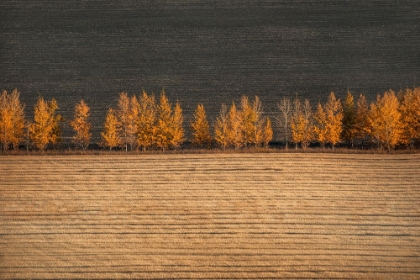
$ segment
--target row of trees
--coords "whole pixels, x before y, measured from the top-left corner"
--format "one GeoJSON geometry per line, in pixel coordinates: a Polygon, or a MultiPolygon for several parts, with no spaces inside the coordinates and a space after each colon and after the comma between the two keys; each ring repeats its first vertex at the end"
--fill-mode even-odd
{"type": "Polygon", "coordinates": [[[160,93],[159,103],[156,102],[154,95],[148,95],[144,90],[138,99],[135,95],[130,98],[126,92],[120,93],[117,109],[110,108],[107,113],[103,132],[101,133],[103,141],[100,144],[111,149],[115,147],[123,147],[126,151],[140,148],[144,151],[151,148],[158,148],[164,150],[170,148],[179,148],[185,139],[184,135],[182,110],[178,101],[173,108],[164,92],[160,93]]]}
{"type": "MultiPolygon", "coordinates": [[[[119,147],[127,151],[140,149],[144,151],[150,149],[177,149],[186,140],[183,125],[183,116],[181,107],[178,101],[173,107],[164,92],[160,94],[158,103],[153,94],[149,95],[144,90],[139,97],[135,95],[131,96],[124,92],[120,93],[117,106],[108,110],[101,135],[100,145],[111,149],[119,147]]],[[[229,112],[224,104],[214,127],[214,139],[212,135],[204,106],[199,103],[194,114],[194,119],[190,125],[192,137],[191,141],[196,147],[210,148],[214,142],[224,149],[231,147],[238,149],[245,146],[268,146],[273,134],[269,118],[262,118],[261,102],[257,96],[251,105],[246,97],[242,97],[240,110],[233,102],[229,112]]],[[[17,149],[20,143],[26,142],[27,146],[33,144],[38,150],[44,150],[49,145],[55,145],[62,140],[61,135],[62,125],[64,121],[63,117],[57,113],[58,105],[55,99],[46,102],[41,96],[35,105],[33,121],[25,123],[24,106],[19,99],[20,93],[15,89],[10,95],[4,90],[1,96],[0,111],[0,142],[4,151],[12,148],[17,149]]],[[[73,119],[68,122],[74,133],[72,140],[74,144],[85,150],[91,142],[91,130],[92,126],[89,120],[90,108],[82,99],[75,107],[73,119]]]]}
{"type": "Polygon", "coordinates": [[[244,147],[253,146],[258,147],[262,146],[267,147],[273,136],[273,132],[270,119],[268,117],[262,118],[262,106],[259,98],[256,96],[253,102],[250,104],[248,97],[244,96],[241,99],[240,107],[239,110],[233,102],[229,110],[225,104],[223,104],[215,125],[215,140],[224,150],[228,147],[233,147],[237,149],[244,147]]]}
{"type": "MultiPolygon", "coordinates": [[[[144,90],[138,99],[135,95],[130,98],[126,92],[120,93],[117,109],[110,108],[106,117],[101,145],[109,148],[120,147],[126,150],[140,149],[144,151],[148,149],[158,149],[165,150],[169,148],[177,149],[185,140],[181,105],[177,102],[173,108],[163,91],[160,95],[158,104],[153,94],[149,96],[144,90]]],[[[246,96],[241,99],[241,109],[237,109],[234,102],[228,112],[226,104],[223,106],[214,128],[214,140],[211,135],[210,125],[203,105],[199,103],[194,113],[194,118],[190,125],[192,136],[191,142],[197,147],[210,148],[213,142],[217,144],[222,148],[233,147],[237,149],[248,145],[267,146],[272,137],[272,131],[270,122],[268,118],[263,119],[260,101],[257,96],[251,106],[246,96]]]]}
{"type": "Polygon", "coordinates": [[[34,118],[33,122],[26,123],[24,111],[25,107],[20,100],[20,93],[15,89],[9,94],[4,90],[0,96],[0,142],[1,146],[4,151],[10,148],[16,149],[25,139],[28,146],[30,141],[39,149],[43,150],[49,143],[53,145],[57,144],[61,139],[61,124],[63,120],[62,116],[56,113],[58,106],[54,98],[50,101],[45,101],[41,96],[36,105],[34,111],[34,118]]]}
{"type": "Polygon", "coordinates": [[[298,99],[291,101],[285,97],[279,104],[280,113],[280,122],[284,131],[284,138],[287,146],[288,135],[291,135],[291,142],[295,143],[297,148],[299,144],[305,149],[311,142],[316,141],[323,146],[328,143],[333,147],[340,142],[345,142],[351,146],[359,142],[362,146],[368,143],[375,143],[380,148],[392,149],[397,145],[413,146],[420,143],[420,87],[412,89],[406,89],[397,94],[391,90],[387,91],[382,95],[378,95],[376,101],[369,105],[365,96],[361,94],[356,103],[351,92],[347,93],[346,98],[342,101],[338,100],[333,92],[329,95],[328,101],[324,104],[318,103],[316,109],[312,110],[310,102],[306,99],[303,103],[298,99]]]}
{"type": "MultiPolygon", "coordinates": [[[[356,104],[352,94],[349,91],[343,101],[338,100],[333,91],[325,104],[318,103],[314,111],[308,99],[302,102],[297,98],[293,100],[284,97],[278,105],[280,112],[278,122],[283,129],[286,146],[291,142],[305,149],[314,141],[322,145],[329,144],[333,147],[340,142],[345,142],[352,146],[356,143],[360,144],[372,143],[389,150],[398,145],[413,146],[420,143],[420,88],[402,90],[397,94],[391,90],[377,96],[377,100],[369,105],[364,95],[360,95],[356,104]]],[[[153,93],[150,95],[143,91],[138,98],[134,95],[130,97],[126,92],[120,93],[117,106],[108,110],[103,128],[101,145],[110,149],[119,147],[125,150],[176,149],[186,140],[183,125],[183,115],[179,102],[172,106],[164,92],[160,94],[158,103],[153,93]]],[[[270,118],[262,116],[262,105],[258,97],[251,101],[243,95],[238,108],[234,102],[229,108],[224,103],[214,124],[213,134],[203,104],[198,104],[191,124],[191,141],[195,146],[208,148],[215,144],[223,149],[234,148],[267,146],[274,136],[270,118]]],[[[10,94],[5,91],[0,95],[0,142],[2,150],[17,149],[20,144],[26,142],[27,146],[32,144],[38,149],[43,150],[49,145],[53,146],[61,141],[61,130],[64,119],[57,111],[58,105],[55,99],[46,102],[41,96],[34,109],[33,121],[25,122],[24,106],[20,100],[20,93],[14,89],[10,94]]],[[[73,119],[68,122],[74,132],[72,140],[78,146],[85,150],[91,142],[90,108],[82,99],[75,107],[73,119]]]]}

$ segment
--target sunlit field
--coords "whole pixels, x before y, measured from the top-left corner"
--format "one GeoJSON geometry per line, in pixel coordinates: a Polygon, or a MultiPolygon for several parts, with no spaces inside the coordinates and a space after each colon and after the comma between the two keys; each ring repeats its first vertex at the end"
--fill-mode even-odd
{"type": "Polygon", "coordinates": [[[420,279],[420,155],[321,154],[181,154],[54,156],[0,156],[0,279],[18,278],[22,279],[45,278],[69,279],[104,278],[300,278],[420,279]]]}

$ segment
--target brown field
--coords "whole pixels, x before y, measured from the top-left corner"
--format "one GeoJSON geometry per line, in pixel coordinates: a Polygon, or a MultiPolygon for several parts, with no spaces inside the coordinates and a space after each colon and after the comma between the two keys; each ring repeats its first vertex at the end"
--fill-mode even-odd
{"type": "Polygon", "coordinates": [[[162,155],[43,156],[0,156],[0,279],[46,278],[74,279],[99,278],[321,278],[420,279],[420,155],[270,154],[246,154],[162,155]]]}

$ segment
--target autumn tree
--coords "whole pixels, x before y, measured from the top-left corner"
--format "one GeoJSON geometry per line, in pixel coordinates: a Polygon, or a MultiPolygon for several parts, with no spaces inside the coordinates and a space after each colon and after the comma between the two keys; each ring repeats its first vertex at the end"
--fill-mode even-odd
{"type": "Polygon", "coordinates": [[[51,143],[53,147],[54,148],[56,144],[62,141],[61,135],[62,133],[62,125],[61,125],[64,121],[64,117],[63,119],[62,115],[56,113],[56,110],[59,109],[58,105],[55,99],[53,98],[49,104],[51,120],[52,120],[51,127],[52,125],[51,143]]]}
{"type": "Polygon", "coordinates": [[[237,150],[242,147],[249,145],[259,146],[264,144],[264,121],[261,116],[262,114],[262,105],[257,95],[252,103],[250,103],[248,97],[244,96],[241,99],[241,105],[239,110],[234,102],[233,102],[228,112],[226,105],[223,105],[215,126],[215,141],[224,149],[229,146],[233,147],[237,150]]]}
{"type": "Polygon", "coordinates": [[[278,107],[280,111],[280,115],[279,119],[280,125],[283,129],[285,145],[286,145],[286,149],[288,148],[288,144],[289,140],[288,135],[289,137],[289,128],[290,118],[292,111],[292,105],[289,98],[284,97],[278,105],[278,107]]]}
{"type": "Polygon", "coordinates": [[[401,121],[403,129],[403,132],[401,136],[401,142],[412,147],[413,147],[415,142],[420,140],[420,87],[412,89],[408,88],[404,91],[400,93],[401,99],[400,103],[401,121]]]}
{"type": "Polygon", "coordinates": [[[372,103],[370,107],[369,121],[371,130],[370,132],[372,137],[377,140],[378,146],[382,145],[386,147],[388,151],[396,145],[400,140],[402,136],[403,131],[403,127],[401,121],[401,114],[399,110],[399,102],[396,96],[394,91],[391,90],[384,93],[382,97],[378,94],[376,103],[372,103]]]}
{"type": "Polygon", "coordinates": [[[293,103],[293,113],[292,113],[290,126],[291,126],[292,141],[296,143],[296,149],[299,142],[304,150],[309,146],[313,136],[312,109],[309,100],[305,99],[303,106],[300,101],[300,100],[296,98],[293,103]]]}
{"type": "Polygon", "coordinates": [[[234,102],[233,102],[231,107],[228,113],[228,145],[232,146],[237,150],[242,147],[245,143],[245,139],[243,135],[244,128],[243,124],[242,115],[240,111],[237,108],[234,102]]]}
{"type": "MultiPolygon", "coordinates": [[[[264,124],[265,126],[267,120],[263,119],[262,116],[262,105],[260,100],[258,96],[255,96],[255,98],[252,106],[253,112],[253,129],[254,135],[253,135],[251,143],[255,145],[256,146],[260,146],[264,144],[263,133],[264,135],[264,124]]],[[[271,120],[270,122],[270,128],[271,126],[271,120]]]]}
{"type": "Polygon", "coordinates": [[[155,138],[155,134],[156,130],[154,128],[156,123],[157,117],[157,108],[155,98],[153,94],[149,96],[144,90],[139,99],[139,113],[136,124],[137,126],[137,143],[140,148],[144,151],[153,146],[155,138]]]}
{"type": "Polygon", "coordinates": [[[331,92],[327,102],[325,106],[325,110],[327,118],[327,128],[328,126],[327,141],[332,145],[333,149],[337,143],[341,140],[341,135],[343,127],[342,128],[343,111],[341,103],[339,99],[336,99],[334,92],[331,92]]]}
{"type": "Polygon", "coordinates": [[[313,138],[314,133],[313,131],[312,110],[310,103],[311,102],[307,99],[306,98],[302,109],[303,113],[303,123],[302,140],[301,144],[303,149],[306,149],[309,145],[313,138]]]}
{"type": "Polygon", "coordinates": [[[343,115],[342,124],[342,129],[341,138],[351,145],[353,147],[354,143],[354,139],[356,135],[357,131],[356,114],[356,109],[354,101],[354,98],[350,91],[348,91],[346,97],[342,102],[343,115]]]}
{"type": "Polygon", "coordinates": [[[130,98],[129,98],[127,93],[125,92],[121,92],[119,96],[118,103],[118,107],[116,112],[120,125],[121,129],[119,130],[121,135],[120,136],[124,149],[127,151],[130,140],[129,141],[130,136],[129,133],[130,129],[129,127],[131,123],[130,118],[130,98]]]}
{"type": "Polygon", "coordinates": [[[118,117],[114,109],[110,108],[108,111],[104,125],[104,129],[102,133],[101,131],[102,141],[101,146],[108,147],[109,147],[110,151],[115,147],[120,146],[123,142],[123,141],[120,136],[121,124],[119,121],[118,117]]]}
{"type": "Polygon", "coordinates": [[[130,99],[129,113],[128,116],[127,137],[127,141],[131,151],[135,148],[136,148],[137,142],[137,136],[138,128],[137,126],[139,117],[140,109],[140,104],[136,96],[134,94],[130,99]]]}
{"type": "Polygon", "coordinates": [[[2,146],[3,150],[7,150],[11,144],[15,150],[17,149],[19,144],[23,139],[25,124],[24,106],[20,100],[20,92],[14,89],[10,95],[5,90],[0,96],[0,143],[2,146]]]}
{"type": "Polygon", "coordinates": [[[33,144],[40,150],[44,150],[46,146],[50,141],[50,136],[52,132],[51,122],[49,112],[48,104],[41,96],[38,100],[34,110],[34,120],[31,124],[29,129],[30,133],[30,137],[33,144]]]}
{"type": "Polygon", "coordinates": [[[175,105],[172,118],[171,129],[171,134],[172,132],[170,143],[171,146],[177,149],[179,148],[185,139],[184,137],[183,120],[182,109],[178,101],[175,105]]]}
{"type": "Polygon", "coordinates": [[[251,143],[255,143],[256,120],[256,113],[255,113],[253,108],[249,102],[249,101],[248,97],[244,96],[242,96],[241,101],[241,111],[238,113],[242,115],[240,117],[242,121],[243,135],[243,145],[246,146],[251,143]]]}
{"type": "Polygon", "coordinates": [[[369,113],[369,107],[366,98],[363,94],[361,94],[357,102],[356,116],[355,127],[355,136],[356,138],[361,140],[362,142],[362,149],[364,145],[364,144],[368,137],[370,132],[369,113]]]}
{"type": "Polygon", "coordinates": [[[82,99],[75,107],[74,116],[74,120],[70,121],[70,125],[73,129],[75,131],[75,135],[73,137],[73,142],[84,150],[87,148],[90,142],[91,132],[90,134],[91,124],[88,120],[90,114],[88,105],[82,99]]]}
{"type": "Polygon", "coordinates": [[[327,140],[328,127],[327,124],[327,117],[324,109],[320,102],[318,104],[316,110],[313,117],[314,119],[314,132],[316,139],[321,145],[323,147],[324,147],[327,140]]]}
{"type": "Polygon", "coordinates": [[[302,111],[300,99],[296,98],[293,102],[292,112],[290,120],[291,135],[291,139],[295,144],[295,148],[297,149],[299,142],[300,144],[303,140],[304,120],[303,112],[302,111]]]}
{"type": "Polygon", "coordinates": [[[22,140],[24,135],[25,123],[25,115],[24,111],[25,107],[20,100],[20,92],[15,88],[10,95],[9,102],[12,117],[12,121],[13,127],[11,135],[11,143],[14,149],[17,149],[19,144],[22,140]]]}
{"type": "Polygon", "coordinates": [[[242,120],[243,140],[243,146],[247,146],[251,145],[258,146],[262,144],[262,134],[263,128],[262,109],[262,105],[260,100],[257,95],[252,103],[249,100],[247,96],[242,96],[241,101],[241,105],[239,113],[242,120]]]}
{"type": "Polygon", "coordinates": [[[216,122],[214,127],[215,133],[214,131],[215,139],[216,143],[224,150],[226,149],[229,144],[229,128],[228,113],[226,104],[222,104],[222,106],[219,115],[216,120],[216,122]]]}
{"type": "Polygon", "coordinates": [[[342,121],[343,115],[342,108],[340,100],[337,100],[334,93],[332,91],[329,96],[328,100],[324,107],[319,103],[314,117],[315,122],[314,131],[317,137],[317,139],[323,147],[327,142],[331,144],[333,148],[340,141],[342,129],[342,121]]]}
{"type": "Polygon", "coordinates": [[[268,148],[268,145],[271,140],[272,140],[273,136],[273,132],[270,118],[268,117],[266,117],[263,125],[262,134],[262,141],[265,148],[268,148]]]}
{"type": "Polygon", "coordinates": [[[154,134],[155,138],[154,144],[163,151],[169,148],[173,137],[172,122],[172,109],[168,99],[167,98],[164,91],[162,91],[160,97],[160,101],[157,107],[157,121],[154,127],[154,134]]]}
{"type": "Polygon", "coordinates": [[[58,105],[55,99],[47,102],[41,97],[40,97],[35,107],[34,112],[34,121],[30,124],[29,129],[30,136],[31,140],[38,149],[43,150],[46,148],[47,144],[51,143],[53,146],[61,140],[61,123],[63,120],[62,116],[56,113],[57,108],[58,110],[58,105]]]}
{"type": "Polygon", "coordinates": [[[192,138],[192,142],[195,146],[202,147],[210,147],[212,139],[211,138],[210,131],[210,127],[207,118],[205,109],[203,104],[198,104],[198,105],[194,113],[194,119],[191,123],[192,138]]]}

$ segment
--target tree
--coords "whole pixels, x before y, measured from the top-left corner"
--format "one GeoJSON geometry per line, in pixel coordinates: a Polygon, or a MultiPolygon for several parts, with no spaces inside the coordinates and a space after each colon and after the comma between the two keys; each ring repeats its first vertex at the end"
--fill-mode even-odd
{"type": "Polygon", "coordinates": [[[284,97],[278,105],[278,107],[281,113],[279,118],[280,122],[280,126],[283,127],[285,146],[286,144],[286,149],[288,148],[288,144],[289,138],[288,140],[289,132],[289,121],[292,110],[290,99],[284,97]]]}
{"type": "Polygon", "coordinates": [[[268,148],[268,145],[270,141],[271,141],[273,136],[273,132],[271,124],[271,121],[269,117],[266,117],[265,120],[263,128],[262,139],[263,143],[265,148],[268,148]]]}
{"type": "Polygon", "coordinates": [[[228,115],[227,108],[226,104],[222,104],[222,106],[219,115],[216,120],[215,129],[215,140],[224,151],[229,144],[228,125],[228,115]]]}
{"type": "Polygon", "coordinates": [[[133,95],[130,100],[130,104],[128,117],[127,136],[127,141],[131,151],[132,150],[136,147],[137,142],[138,122],[140,111],[140,104],[136,96],[134,95],[133,95]]]}
{"type": "Polygon", "coordinates": [[[48,104],[41,96],[38,100],[34,110],[34,120],[31,124],[29,129],[30,133],[30,137],[33,144],[39,149],[43,151],[48,143],[49,143],[52,130],[49,112],[48,108],[48,104]]]}
{"type": "Polygon", "coordinates": [[[11,144],[15,150],[17,149],[19,144],[23,139],[25,124],[24,105],[20,101],[20,92],[14,89],[10,95],[5,90],[0,96],[0,143],[2,146],[3,150],[7,150],[11,144]]]}
{"type": "Polygon", "coordinates": [[[362,94],[361,94],[358,99],[357,104],[355,127],[355,137],[362,140],[362,149],[364,145],[364,143],[370,132],[369,113],[369,109],[367,101],[364,95],[362,94]]]}
{"type": "Polygon", "coordinates": [[[25,117],[24,110],[25,106],[21,103],[20,98],[20,92],[16,89],[14,89],[10,95],[9,103],[12,117],[12,121],[13,127],[11,135],[11,143],[14,149],[17,149],[20,142],[22,141],[24,133],[25,125],[25,117]]]}
{"type": "Polygon", "coordinates": [[[58,107],[57,103],[55,99],[47,102],[41,97],[40,97],[35,107],[34,112],[34,122],[30,124],[29,129],[30,136],[31,140],[39,150],[44,150],[46,147],[50,142],[53,146],[61,140],[61,128],[60,124],[63,120],[60,114],[55,114],[58,107]]]}
{"type": "Polygon", "coordinates": [[[90,142],[91,133],[90,132],[91,125],[88,119],[90,115],[90,109],[86,103],[82,99],[75,107],[74,116],[74,120],[70,121],[70,125],[73,129],[75,131],[75,135],[73,137],[73,141],[76,145],[81,146],[82,150],[86,150],[90,142]]]}
{"type": "Polygon", "coordinates": [[[191,123],[192,136],[193,136],[192,142],[195,146],[202,147],[210,147],[211,143],[210,127],[208,122],[204,105],[200,104],[199,103],[194,113],[194,119],[191,123]]]}
{"type": "Polygon", "coordinates": [[[391,90],[384,93],[382,97],[378,94],[376,103],[371,103],[370,110],[369,119],[371,130],[371,134],[378,142],[378,146],[383,145],[387,148],[388,151],[396,145],[401,139],[403,131],[403,127],[401,121],[401,114],[399,110],[399,102],[396,96],[394,91],[391,90]]]}
{"type": "Polygon", "coordinates": [[[292,139],[296,144],[296,149],[298,143],[301,143],[302,148],[305,149],[308,147],[313,137],[312,112],[311,106],[309,101],[307,98],[302,106],[299,99],[295,99],[293,103],[293,113],[291,119],[291,125],[292,139]]]}
{"type": "Polygon", "coordinates": [[[59,108],[57,103],[55,99],[53,98],[49,103],[49,114],[51,117],[51,122],[52,130],[51,137],[50,141],[53,147],[58,143],[62,141],[61,135],[62,131],[61,123],[65,120],[64,119],[60,114],[56,114],[56,110],[59,108]]]}
{"type": "Polygon", "coordinates": [[[120,136],[121,125],[117,116],[115,112],[111,107],[108,111],[104,125],[104,130],[101,134],[103,140],[104,141],[100,144],[105,147],[109,147],[110,151],[115,147],[120,146],[123,142],[123,141],[120,136]]]}
{"type": "Polygon", "coordinates": [[[298,148],[298,144],[302,142],[303,141],[304,123],[304,117],[301,106],[300,100],[297,97],[293,102],[293,108],[290,121],[291,135],[291,139],[295,144],[295,148],[297,149],[298,148]]]}
{"type": "MultiPolygon", "coordinates": [[[[255,96],[255,97],[252,108],[253,108],[253,117],[254,115],[253,122],[254,129],[253,127],[254,135],[251,142],[251,143],[255,145],[255,146],[259,146],[263,145],[264,141],[263,139],[264,123],[265,120],[262,117],[262,105],[260,100],[258,96],[255,96]]],[[[270,125],[271,127],[271,123],[270,121],[270,125]]]]}
{"type": "Polygon", "coordinates": [[[243,145],[246,146],[251,143],[255,143],[256,120],[256,114],[253,109],[253,108],[249,103],[248,97],[244,96],[242,96],[241,101],[241,111],[240,111],[242,123],[243,131],[243,145]]]}
{"type": "Polygon", "coordinates": [[[121,135],[120,137],[123,145],[125,147],[125,151],[128,151],[128,146],[130,141],[129,138],[129,132],[130,128],[129,127],[131,123],[130,118],[130,100],[127,93],[125,92],[121,92],[119,96],[118,104],[118,108],[116,112],[121,127],[120,131],[121,135]]]}
{"type": "Polygon", "coordinates": [[[11,140],[12,136],[11,136],[13,128],[12,116],[12,112],[10,108],[9,96],[6,90],[4,90],[0,97],[0,141],[2,145],[3,150],[6,151],[11,143],[11,140]]]}
{"type": "Polygon", "coordinates": [[[303,127],[302,144],[302,148],[305,149],[308,147],[313,138],[313,133],[314,135],[313,129],[312,114],[312,110],[309,99],[305,99],[305,102],[303,108],[303,120],[304,124],[303,127]]]}
{"type": "Polygon", "coordinates": [[[354,139],[356,135],[357,131],[356,124],[357,126],[356,119],[356,108],[354,102],[354,98],[350,91],[348,91],[345,100],[342,101],[343,116],[342,123],[342,132],[341,136],[343,140],[344,140],[348,143],[353,147],[354,143],[354,139]]]}
{"type": "Polygon", "coordinates": [[[171,105],[168,100],[166,96],[164,91],[162,91],[160,97],[160,102],[157,108],[157,121],[154,130],[155,142],[154,140],[155,145],[163,151],[169,147],[173,138],[173,131],[171,130],[172,122],[172,110],[171,105]]]}
{"type": "Polygon", "coordinates": [[[149,96],[144,90],[139,99],[139,115],[136,123],[137,125],[137,143],[140,148],[144,151],[153,146],[155,139],[155,127],[157,119],[157,108],[155,98],[153,94],[149,96]]]}
{"type": "Polygon", "coordinates": [[[328,127],[327,126],[327,117],[324,109],[320,102],[319,104],[318,102],[317,108],[314,115],[314,133],[318,142],[321,144],[321,147],[324,147],[327,140],[328,127]]]}
{"type": "Polygon", "coordinates": [[[184,137],[183,120],[182,109],[179,103],[180,102],[177,102],[174,108],[174,110],[172,120],[172,133],[171,138],[170,145],[175,148],[178,149],[185,139],[184,137]]]}
{"type": "Polygon", "coordinates": [[[340,100],[336,99],[334,92],[331,92],[328,100],[325,105],[326,121],[327,134],[326,132],[326,141],[332,144],[332,149],[341,139],[342,127],[342,123],[343,113],[341,104],[340,100]]]}
{"type": "Polygon", "coordinates": [[[420,88],[418,87],[413,90],[408,88],[404,92],[400,92],[401,98],[400,104],[401,120],[403,128],[403,132],[401,138],[401,142],[411,146],[409,147],[413,147],[415,142],[420,140],[420,88]]]}
{"type": "Polygon", "coordinates": [[[242,116],[241,112],[237,110],[235,103],[232,103],[232,105],[229,111],[228,116],[228,145],[232,146],[237,150],[242,147],[245,143],[245,139],[243,135],[244,128],[243,123],[242,116]]]}
{"type": "Polygon", "coordinates": [[[262,105],[260,100],[258,96],[255,96],[254,100],[251,104],[246,96],[242,96],[241,101],[241,110],[237,112],[239,112],[241,116],[242,121],[243,137],[243,146],[253,145],[257,146],[261,145],[263,141],[262,142],[263,119],[261,118],[262,114],[262,105]]]}

